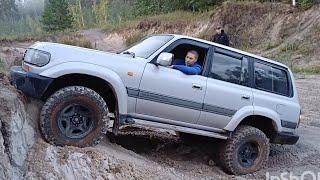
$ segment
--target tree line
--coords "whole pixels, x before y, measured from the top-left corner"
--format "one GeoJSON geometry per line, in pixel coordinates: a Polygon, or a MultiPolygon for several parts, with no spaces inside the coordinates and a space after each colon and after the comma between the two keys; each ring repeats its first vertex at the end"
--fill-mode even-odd
{"type": "Polygon", "coordinates": [[[160,13],[164,13],[177,10],[182,10],[199,11],[204,10],[223,1],[223,0],[148,0],[47,0],[42,19],[43,26],[46,31],[57,31],[73,27],[78,28],[82,28],[96,26],[101,26],[109,21],[114,22],[131,19],[141,16],[148,15],[152,15],[160,13]]]}
{"type": "MultiPolygon", "coordinates": [[[[0,34],[15,33],[15,31],[28,32],[39,32],[43,30],[50,32],[73,28],[77,29],[82,28],[100,27],[106,24],[120,23],[123,21],[134,19],[140,16],[153,15],[170,12],[178,10],[193,11],[206,11],[211,7],[219,4],[227,0],[41,0],[24,0],[25,4],[19,2],[23,0],[0,0],[0,34]]],[[[297,0],[298,4],[305,7],[312,5],[316,0],[297,0]]],[[[259,0],[262,1],[285,1],[290,2],[290,0],[259,0]]]]}

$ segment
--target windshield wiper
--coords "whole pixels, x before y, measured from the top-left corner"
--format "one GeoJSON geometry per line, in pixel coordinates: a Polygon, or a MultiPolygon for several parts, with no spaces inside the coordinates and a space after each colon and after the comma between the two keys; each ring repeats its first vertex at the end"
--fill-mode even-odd
{"type": "Polygon", "coordinates": [[[133,56],[131,57],[135,58],[135,53],[133,52],[128,51],[124,51],[123,54],[127,54],[133,56]]]}

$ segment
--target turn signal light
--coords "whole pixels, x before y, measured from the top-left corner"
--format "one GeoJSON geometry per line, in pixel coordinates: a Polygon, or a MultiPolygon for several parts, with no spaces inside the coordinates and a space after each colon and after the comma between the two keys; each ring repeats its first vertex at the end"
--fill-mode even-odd
{"type": "Polygon", "coordinates": [[[298,126],[299,126],[302,119],[302,111],[300,109],[299,121],[298,122],[298,126]]]}
{"type": "Polygon", "coordinates": [[[30,66],[29,67],[26,63],[22,63],[22,69],[26,72],[30,72],[31,69],[30,66]]]}

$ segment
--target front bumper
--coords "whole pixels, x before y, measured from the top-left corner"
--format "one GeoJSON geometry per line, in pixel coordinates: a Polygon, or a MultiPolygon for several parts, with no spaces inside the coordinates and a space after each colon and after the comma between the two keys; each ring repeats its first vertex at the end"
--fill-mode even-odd
{"type": "Polygon", "coordinates": [[[34,73],[24,71],[21,66],[12,66],[10,70],[10,75],[11,79],[10,80],[12,85],[13,85],[27,95],[35,98],[40,99],[42,98],[49,85],[51,84],[53,80],[52,78],[44,77],[34,73]]]}
{"type": "Polygon", "coordinates": [[[274,136],[273,143],[278,144],[283,144],[281,145],[285,144],[290,145],[296,144],[299,139],[299,136],[292,133],[282,132],[278,133],[275,137],[274,136]]]}

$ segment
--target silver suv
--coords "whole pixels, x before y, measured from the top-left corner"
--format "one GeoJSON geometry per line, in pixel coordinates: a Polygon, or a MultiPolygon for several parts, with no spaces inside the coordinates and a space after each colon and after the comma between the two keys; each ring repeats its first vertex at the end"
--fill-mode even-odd
{"type": "Polygon", "coordinates": [[[41,111],[40,122],[41,132],[47,141],[56,145],[69,145],[82,147],[97,144],[106,131],[108,126],[112,127],[112,132],[116,135],[120,126],[134,124],[174,130],[179,132],[199,135],[226,140],[221,148],[221,163],[226,171],[233,174],[244,174],[251,173],[260,169],[268,159],[270,147],[269,143],[286,144],[295,144],[300,138],[294,133],[299,124],[300,108],[293,75],[288,67],[277,62],[229,47],[203,40],[174,34],[149,36],[121,53],[115,54],[60,44],[40,42],[33,45],[26,52],[23,60],[22,67],[12,67],[11,72],[12,84],[29,96],[41,99],[46,101],[41,111]],[[198,62],[202,67],[202,73],[198,75],[187,75],[174,69],[168,68],[176,59],[183,59],[188,50],[196,50],[199,54],[198,62]]]}

